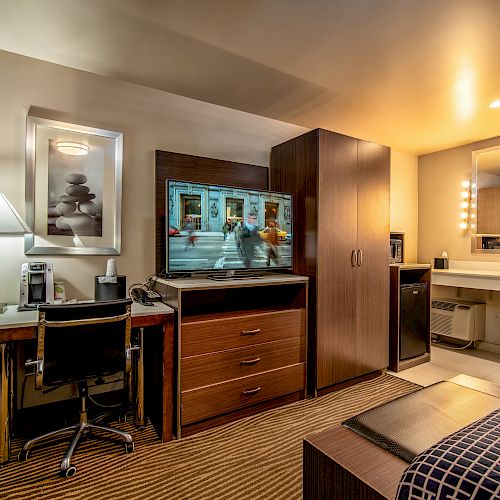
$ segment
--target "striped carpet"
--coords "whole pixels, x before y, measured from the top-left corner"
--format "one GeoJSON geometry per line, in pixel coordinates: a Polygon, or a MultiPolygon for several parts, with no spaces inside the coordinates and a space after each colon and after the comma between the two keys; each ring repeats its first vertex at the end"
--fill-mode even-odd
{"type": "Polygon", "coordinates": [[[0,499],[185,499],[299,499],[302,495],[302,439],[306,435],[323,430],[365,410],[414,391],[419,386],[386,374],[319,398],[301,401],[186,438],[165,444],[160,444],[150,424],[144,431],[135,430],[131,424],[115,425],[132,432],[135,443],[135,452],[126,455],[120,445],[89,440],[82,442],[72,462],[78,469],[77,474],[68,480],[57,476],[58,464],[66,446],[66,441],[55,444],[49,448],[35,450],[27,462],[10,461],[0,472],[0,499]]]}

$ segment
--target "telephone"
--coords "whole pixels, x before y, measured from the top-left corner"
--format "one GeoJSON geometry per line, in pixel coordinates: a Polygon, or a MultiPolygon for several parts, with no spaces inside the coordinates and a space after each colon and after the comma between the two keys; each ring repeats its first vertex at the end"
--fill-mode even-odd
{"type": "Polygon", "coordinates": [[[147,302],[161,301],[162,299],[161,295],[157,292],[152,290],[147,290],[141,287],[136,287],[131,290],[130,293],[131,296],[134,301],[143,304],[149,303],[147,302]]]}

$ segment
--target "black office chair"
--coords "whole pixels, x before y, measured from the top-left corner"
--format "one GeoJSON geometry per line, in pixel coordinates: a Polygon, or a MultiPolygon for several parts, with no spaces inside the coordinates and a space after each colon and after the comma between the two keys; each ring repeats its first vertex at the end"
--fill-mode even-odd
{"type": "Polygon", "coordinates": [[[111,301],[72,305],[44,305],[39,307],[37,359],[26,365],[35,364],[35,387],[39,389],[77,382],[80,401],[80,423],[39,436],[27,442],[19,454],[19,460],[26,460],[32,447],[44,439],[75,432],[73,437],[64,455],[60,465],[60,474],[66,477],[72,477],[76,472],[76,468],[70,464],[73,453],[80,439],[94,430],[110,433],[124,442],[126,452],[133,451],[133,441],[130,434],[110,427],[89,423],[87,417],[87,407],[88,379],[124,372],[126,387],[128,387],[131,367],[131,299],[111,301]]]}

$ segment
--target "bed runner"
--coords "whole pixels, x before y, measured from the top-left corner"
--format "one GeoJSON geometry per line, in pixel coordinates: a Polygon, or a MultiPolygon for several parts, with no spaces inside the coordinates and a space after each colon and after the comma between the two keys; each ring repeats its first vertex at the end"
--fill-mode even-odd
{"type": "Polygon", "coordinates": [[[410,463],[415,457],[446,437],[494,411],[500,406],[500,398],[448,381],[440,382],[367,411],[345,421],[343,425],[368,439],[410,463]]]}

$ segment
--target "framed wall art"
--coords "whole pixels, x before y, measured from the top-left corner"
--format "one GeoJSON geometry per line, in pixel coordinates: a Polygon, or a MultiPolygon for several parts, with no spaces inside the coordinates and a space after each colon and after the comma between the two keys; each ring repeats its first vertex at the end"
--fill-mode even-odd
{"type": "Polygon", "coordinates": [[[30,112],[27,117],[26,152],[26,219],[33,233],[25,236],[25,254],[30,255],[119,255],[121,250],[121,224],[123,133],[73,124],[35,115],[30,112]]]}

